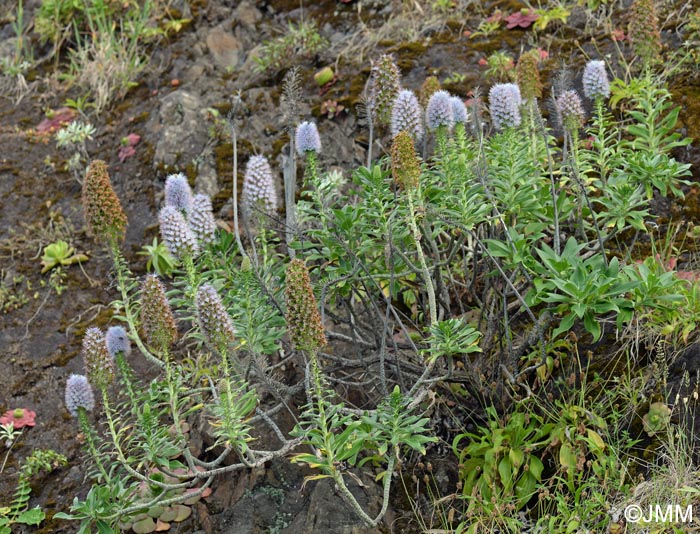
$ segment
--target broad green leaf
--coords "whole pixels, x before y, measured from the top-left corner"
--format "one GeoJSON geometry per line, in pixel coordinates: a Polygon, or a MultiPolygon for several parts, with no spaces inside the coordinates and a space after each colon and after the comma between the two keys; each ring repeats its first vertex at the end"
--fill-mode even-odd
{"type": "Polygon", "coordinates": [[[45,513],[38,507],[20,513],[15,522],[31,525],[39,525],[43,521],[45,517],[45,513]]]}
{"type": "Polygon", "coordinates": [[[560,448],[559,457],[560,464],[570,473],[575,472],[577,464],[577,457],[570,445],[566,443],[563,443],[560,448]]]}

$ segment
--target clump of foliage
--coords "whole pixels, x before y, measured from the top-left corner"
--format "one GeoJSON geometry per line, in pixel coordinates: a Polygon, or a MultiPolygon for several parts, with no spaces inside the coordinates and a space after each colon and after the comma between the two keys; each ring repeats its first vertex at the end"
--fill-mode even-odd
{"type": "Polygon", "coordinates": [[[272,75],[283,69],[293,65],[302,59],[310,59],[328,47],[328,42],[319,32],[315,21],[302,21],[297,24],[290,22],[282,35],[276,38],[264,42],[260,50],[254,58],[257,72],[264,72],[272,75]]]}
{"type": "Polygon", "coordinates": [[[39,507],[28,509],[28,504],[32,490],[30,484],[32,477],[42,471],[49,473],[60,467],[67,465],[66,457],[52,450],[35,450],[24,461],[19,471],[19,475],[13,499],[9,506],[0,508],[0,534],[11,534],[12,530],[10,527],[17,524],[33,526],[40,525],[46,516],[45,512],[39,507]]]}
{"type": "MultiPolygon", "coordinates": [[[[204,497],[218,475],[257,467],[288,454],[314,470],[306,482],[327,477],[366,525],[376,527],[387,513],[394,474],[408,453],[422,455],[438,438],[431,425],[437,391],[450,391],[457,411],[467,412],[467,398],[478,399],[486,414],[467,414],[476,420],[473,430],[450,429],[447,437],[460,463],[460,491],[454,500],[463,512],[453,526],[460,532],[520,531],[523,512],[549,532],[603,531],[611,520],[603,510],[632,484],[626,467],[637,439],[628,432],[633,423],[656,433],[669,420],[656,403],[642,422],[641,386],[621,387],[612,376],[590,376],[578,353],[579,341],[597,344],[634,325],[655,338],[688,339],[687,323],[669,332],[663,323],[685,303],[684,321],[700,316],[697,289],[641,257],[619,237],[631,233],[652,238],[648,199],[682,194],[689,167],[672,158],[671,150],[689,143],[675,131],[679,111],[661,81],[648,68],[635,82],[621,123],[608,110],[610,83],[600,61],[586,67],[584,88],[593,110],[588,117],[580,95],[567,87],[554,87],[555,122],[545,123],[537,104],[543,90],[534,54],[521,58],[517,71],[500,63],[502,82],[489,90],[489,123],[479,97],[467,109],[461,99],[437,89],[427,98],[425,114],[414,93],[391,86],[391,147],[387,155],[354,171],[341,188],[337,172],[326,172],[319,158],[323,141],[316,122],[302,121],[291,136],[289,157],[304,159],[304,189],[297,203],[292,179],[286,180],[286,227],[279,225],[272,170],[263,155],[249,159],[242,201],[245,237],[236,224],[234,235],[215,227],[210,199],[194,197],[184,176],[169,176],[159,220],[163,252],[154,244],[148,253],[155,268],[172,277],[166,284],[151,274],[140,284],[119,249],[127,222],[102,161],[90,164],[83,195],[87,226],[112,257],[119,299],[111,304],[123,326],[104,335],[97,329],[86,330],[83,351],[88,377],[74,380],[65,397],[85,436],[95,482],[85,500],[76,499],[68,517],[110,533],[121,525],[143,533],[185,516],[188,499],[204,497]],[[382,485],[382,502],[374,512],[362,507],[348,486],[370,467],[382,485]],[[213,461],[191,451],[189,429],[196,420],[213,441],[213,461]],[[142,356],[153,365],[158,377],[146,384],[134,373],[132,358],[142,356]],[[302,414],[292,432],[282,431],[277,412],[293,406],[302,414]],[[106,425],[101,429],[91,422],[90,386],[96,388],[106,425]],[[275,446],[257,443],[252,437],[265,425],[278,438],[275,446]],[[337,347],[349,343],[358,350],[344,356],[337,347]],[[511,82],[515,74],[526,90],[511,82]]],[[[268,67],[276,69],[291,45],[283,40],[268,43],[268,67]]],[[[378,93],[370,91],[368,115],[379,122],[378,93]]]]}

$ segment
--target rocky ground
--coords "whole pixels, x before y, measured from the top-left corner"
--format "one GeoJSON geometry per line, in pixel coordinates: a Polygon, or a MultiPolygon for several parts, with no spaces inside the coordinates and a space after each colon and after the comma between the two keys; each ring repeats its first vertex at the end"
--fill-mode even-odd
{"type": "MultiPolygon", "coordinates": [[[[185,171],[197,191],[212,195],[219,219],[231,224],[232,146],[226,119],[238,90],[243,103],[234,120],[239,133],[239,172],[250,154],[265,153],[279,170],[286,138],[280,113],[280,82],[286,69],[264,74],[256,72],[254,58],[264,40],[278,34],[288,23],[305,17],[318,19],[321,34],[329,40],[329,49],[313,57],[299,59],[303,94],[299,115],[316,119],[325,144],[320,164],[350,171],[365,162],[368,136],[359,123],[355,107],[369,71],[369,60],[385,50],[395,54],[406,86],[417,90],[426,76],[436,74],[443,80],[455,73],[462,74],[445,87],[466,99],[477,85],[488,86],[480,60],[498,48],[517,56],[522,47],[534,42],[549,54],[543,68],[550,77],[565,63],[576,70],[585,60],[576,45],[595,57],[594,38],[605,49],[613,50],[610,29],[586,18],[582,10],[573,12],[567,24],[536,35],[526,28],[504,31],[481,40],[466,36],[493,7],[513,11],[513,2],[501,1],[444,16],[422,13],[399,2],[339,2],[324,0],[299,8],[299,3],[282,0],[258,2],[223,0],[172,1],[173,8],[192,21],[176,34],[148,48],[149,64],[127,95],[98,116],[87,115],[97,132],[86,146],[90,157],[105,160],[129,221],[125,254],[138,275],[145,272],[145,259],[135,254],[156,235],[156,213],[162,202],[163,183],[168,172],[185,171]],[[337,71],[337,81],[321,92],[312,75],[329,64],[337,71]],[[120,160],[121,140],[132,133],[140,137],[133,156],[120,160]],[[329,99],[346,108],[333,119],[321,115],[321,105],[329,99]],[[387,33],[373,44],[365,28],[387,33]],[[394,30],[386,25],[401,16],[404,22],[394,30]]],[[[67,98],[78,98],[82,90],[57,81],[52,59],[30,71],[28,92],[19,101],[9,94],[0,95],[0,290],[7,308],[0,311],[0,412],[21,407],[36,411],[36,426],[24,431],[10,452],[0,479],[0,504],[9,501],[21,462],[34,448],[52,448],[68,457],[68,466],[35,477],[31,505],[40,505],[50,517],[36,532],[76,532],[75,523],[50,519],[56,511],[67,511],[74,495],[85,495],[89,487],[75,423],[63,406],[63,390],[68,375],[83,370],[79,352],[82,333],[89,326],[110,324],[109,302],[116,297],[107,256],[85,234],[80,201],[80,185],[64,167],[69,154],[58,149],[52,135],[37,132],[48,111],[61,109],[67,98]],[[40,271],[42,247],[61,238],[91,258],[86,263],[65,268],[60,293],[40,271]]],[[[212,495],[195,507],[194,517],[171,531],[241,534],[263,532],[368,533],[326,480],[301,487],[304,470],[278,460],[263,470],[244,473],[217,481],[212,495]]],[[[685,80],[677,93],[686,134],[700,138],[699,82],[685,80]]],[[[420,531],[401,483],[397,483],[391,510],[380,531],[420,531]]],[[[443,495],[454,491],[450,457],[433,458],[443,495]]],[[[697,187],[692,187],[686,204],[669,206],[667,216],[697,217],[697,187]]],[[[0,51],[13,49],[15,35],[8,18],[0,19],[0,51]]],[[[373,511],[379,499],[379,487],[368,478],[364,488],[356,488],[373,511]]],[[[698,151],[689,147],[680,157],[694,163],[694,180],[698,177],[698,151]]],[[[38,9],[39,0],[30,0],[24,5],[27,19],[38,9]]],[[[13,11],[14,1],[3,1],[0,13],[13,11]]],[[[46,46],[35,42],[37,58],[48,52],[46,46]]],[[[382,138],[373,151],[381,155],[382,138]]],[[[143,373],[152,371],[142,362],[143,373]]]]}

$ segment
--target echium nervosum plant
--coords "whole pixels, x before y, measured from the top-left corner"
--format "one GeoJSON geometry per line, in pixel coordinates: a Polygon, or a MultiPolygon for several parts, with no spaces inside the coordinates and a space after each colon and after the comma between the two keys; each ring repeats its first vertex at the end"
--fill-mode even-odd
{"type": "MultiPolygon", "coordinates": [[[[295,259],[288,264],[286,274],[287,325],[292,346],[307,357],[307,396],[311,399],[304,412],[302,422],[294,429],[293,434],[304,437],[306,443],[314,449],[315,453],[301,453],[294,456],[292,462],[303,463],[320,470],[321,474],[307,477],[307,481],[323,478],[331,478],[345,500],[368,526],[376,527],[387,512],[394,467],[399,457],[401,446],[407,444],[420,453],[425,454],[424,443],[434,439],[424,436],[428,419],[413,415],[407,408],[408,403],[396,385],[390,396],[380,403],[376,409],[360,417],[345,412],[343,403],[336,400],[335,392],[330,388],[322,369],[321,352],[328,344],[308,270],[303,261],[295,259]],[[378,478],[383,479],[383,495],[381,508],[375,517],[371,517],[348,488],[341,465],[345,462],[356,466],[359,454],[366,454],[371,460],[386,461],[386,469],[378,478]]],[[[398,137],[404,137],[412,143],[410,136],[403,131],[398,137]]]]}

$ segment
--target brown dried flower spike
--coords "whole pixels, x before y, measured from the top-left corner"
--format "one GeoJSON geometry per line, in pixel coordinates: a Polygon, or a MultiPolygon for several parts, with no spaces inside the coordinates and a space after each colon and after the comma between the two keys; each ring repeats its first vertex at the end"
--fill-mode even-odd
{"type": "Polygon", "coordinates": [[[421,171],[420,166],[420,162],[416,153],[413,141],[410,135],[407,132],[403,131],[395,136],[391,148],[391,165],[393,178],[398,185],[405,189],[417,188],[419,184],[419,180],[421,171]]]}
{"type": "Polygon", "coordinates": [[[527,101],[537,99],[542,97],[542,91],[543,87],[541,82],[538,68],[539,60],[539,54],[537,50],[531,50],[522,54],[519,59],[516,68],[517,83],[520,88],[523,99],[527,101]]]}
{"type": "Polygon", "coordinates": [[[296,259],[291,261],[287,267],[286,274],[287,325],[292,343],[297,350],[315,351],[326,345],[327,341],[311,283],[308,271],[305,265],[301,260],[296,259]]]}
{"type": "Polygon", "coordinates": [[[661,61],[661,50],[662,46],[659,28],[659,21],[654,2],[653,0],[635,0],[630,8],[628,35],[635,52],[642,60],[645,66],[653,65],[661,61]]]}
{"type": "Polygon", "coordinates": [[[141,289],[141,318],[143,333],[148,345],[157,350],[164,351],[177,339],[178,333],[173,313],[167,299],[164,286],[156,275],[150,274],[144,279],[141,289]]]}
{"type": "Polygon", "coordinates": [[[433,76],[430,76],[426,78],[421,86],[420,91],[419,101],[422,107],[426,108],[430,99],[434,93],[441,90],[441,85],[437,77],[433,76]]]}
{"type": "Polygon", "coordinates": [[[112,187],[105,162],[100,160],[93,160],[89,167],[83,185],[82,198],[85,220],[89,231],[98,240],[110,244],[123,239],[126,227],[127,221],[119,200],[112,187]]]}

